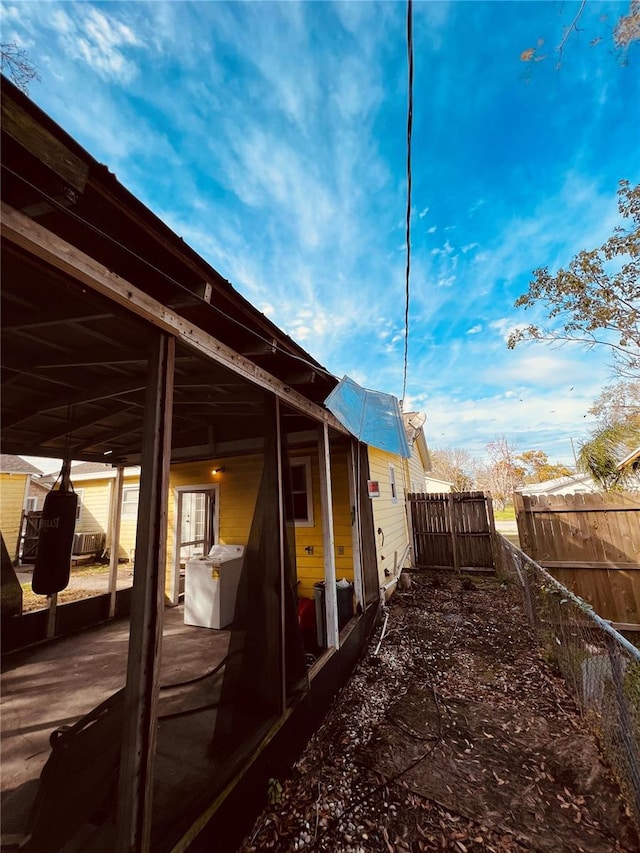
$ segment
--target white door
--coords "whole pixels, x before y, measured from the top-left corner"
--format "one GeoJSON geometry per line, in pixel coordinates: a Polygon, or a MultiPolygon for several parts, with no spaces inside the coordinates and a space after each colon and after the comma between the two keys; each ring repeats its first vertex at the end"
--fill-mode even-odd
{"type": "Polygon", "coordinates": [[[185,565],[188,560],[207,555],[212,545],[217,543],[218,534],[217,525],[217,487],[207,486],[181,487],[176,488],[177,497],[174,558],[174,570],[172,586],[172,603],[177,604],[180,591],[180,577],[184,575],[185,565]]]}

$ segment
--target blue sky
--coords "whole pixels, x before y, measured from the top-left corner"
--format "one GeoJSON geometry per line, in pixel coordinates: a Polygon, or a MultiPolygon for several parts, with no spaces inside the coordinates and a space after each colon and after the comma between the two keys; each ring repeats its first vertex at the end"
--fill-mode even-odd
{"type": "MultiPolygon", "coordinates": [[[[21,43],[39,70],[41,81],[31,84],[31,97],[269,317],[339,377],[346,374],[368,387],[402,396],[405,250],[407,64],[404,2],[213,2],[45,3],[4,1],[2,9],[3,40],[21,43]]],[[[611,379],[606,353],[528,344],[509,352],[505,338],[514,325],[536,321],[536,314],[512,307],[537,266],[566,264],[579,249],[599,246],[617,223],[616,189],[619,179],[640,180],[640,43],[623,55],[614,50],[611,35],[615,20],[628,11],[628,3],[589,1],[557,67],[557,46],[581,4],[568,2],[416,2],[414,6],[415,71],[413,157],[412,257],[407,408],[425,411],[430,447],[462,446],[481,456],[487,442],[504,433],[521,451],[540,447],[554,460],[571,461],[570,437],[585,438],[592,419],[584,417],[593,399],[611,379]],[[531,46],[546,60],[523,64],[520,53],[531,46]]]]}

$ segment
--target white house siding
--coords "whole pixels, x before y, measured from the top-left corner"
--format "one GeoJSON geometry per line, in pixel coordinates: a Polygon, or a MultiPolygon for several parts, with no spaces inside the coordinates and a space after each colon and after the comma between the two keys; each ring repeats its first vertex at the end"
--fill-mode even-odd
{"type": "Polygon", "coordinates": [[[425,482],[425,493],[449,493],[453,490],[453,486],[450,482],[427,476],[425,482]]]}
{"type": "Polygon", "coordinates": [[[379,482],[381,496],[372,498],[372,504],[379,578],[381,587],[391,581],[408,561],[410,539],[406,511],[406,495],[408,491],[406,479],[406,466],[405,459],[370,446],[369,452],[370,479],[379,482]],[[394,466],[397,501],[393,501],[390,479],[389,465],[394,466]],[[386,569],[390,574],[385,574],[386,569]]]}
{"type": "Polygon", "coordinates": [[[420,493],[424,491],[425,487],[425,473],[424,464],[417,447],[417,443],[414,442],[411,447],[412,451],[412,456],[407,460],[403,460],[408,470],[407,487],[407,491],[415,493],[420,493]]]}

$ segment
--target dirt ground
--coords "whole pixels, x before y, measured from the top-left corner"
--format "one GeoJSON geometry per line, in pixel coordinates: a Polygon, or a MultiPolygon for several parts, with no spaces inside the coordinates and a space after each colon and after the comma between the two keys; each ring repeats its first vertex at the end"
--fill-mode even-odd
{"type": "Polygon", "coordinates": [[[427,573],[414,576],[410,591],[395,594],[388,607],[388,626],[377,653],[381,627],[366,654],[287,780],[270,780],[269,806],[260,816],[239,850],[245,853],[264,850],[363,853],[370,851],[454,851],[458,853],[544,851],[599,853],[640,850],[635,832],[612,776],[601,761],[596,742],[585,729],[560,677],[549,668],[529,629],[515,592],[495,579],[427,573]]]}

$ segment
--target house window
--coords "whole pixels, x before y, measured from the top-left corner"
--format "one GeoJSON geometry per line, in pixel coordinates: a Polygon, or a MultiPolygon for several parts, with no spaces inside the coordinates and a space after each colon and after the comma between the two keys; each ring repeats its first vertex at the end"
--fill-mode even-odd
{"type": "Polygon", "coordinates": [[[296,526],[305,527],[310,527],[314,526],[313,515],[311,461],[309,457],[290,460],[291,480],[291,505],[296,526]]]}
{"type": "Polygon", "coordinates": [[[389,479],[391,491],[391,495],[392,503],[396,504],[398,500],[397,496],[397,492],[395,476],[395,470],[394,466],[390,464],[389,467],[389,479]]]}
{"type": "Polygon", "coordinates": [[[139,488],[135,487],[126,487],[123,489],[122,508],[122,517],[129,517],[129,518],[137,516],[139,493],[139,488]]]}
{"type": "Polygon", "coordinates": [[[33,512],[37,510],[37,497],[31,496],[26,498],[25,507],[25,512],[33,512]]]}
{"type": "Polygon", "coordinates": [[[80,519],[82,513],[84,489],[74,489],[78,499],[77,502],[76,517],[76,521],[80,519]]]}

